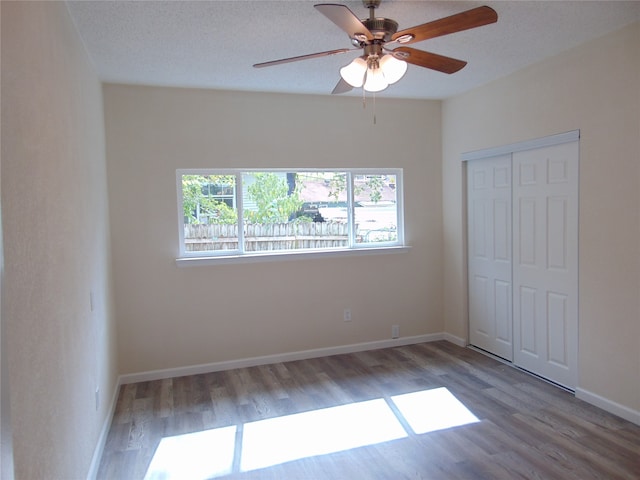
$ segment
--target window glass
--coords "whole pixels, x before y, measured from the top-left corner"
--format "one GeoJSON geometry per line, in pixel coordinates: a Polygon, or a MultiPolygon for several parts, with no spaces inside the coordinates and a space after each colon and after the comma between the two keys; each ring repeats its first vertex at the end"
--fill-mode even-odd
{"type": "Polygon", "coordinates": [[[244,219],[244,242],[246,252],[254,252],[274,250],[321,249],[341,247],[348,247],[349,235],[346,208],[346,192],[340,186],[345,185],[346,173],[328,172],[248,172],[242,174],[244,219]]]}
{"type": "Polygon", "coordinates": [[[392,245],[402,245],[401,169],[343,170],[275,170],[229,170],[211,171],[179,170],[177,174],[180,215],[180,256],[240,255],[274,251],[286,251],[343,249],[392,245]]]}
{"type": "Polygon", "coordinates": [[[398,238],[397,233],[398,223],[396,190],[398,177],[394,174],[374,174],[370,175],[354,175],[354,214],[356,234],[355,239],[356,243],[373,243],[396,242],[398,238]]]}
{"type": "Polygon", "coordinates": [[[236,182],[236,175],[201,175],[187,174],[181,176],[183,225],[183,240],[185,252],[204,252],[234,250],[238,250],[238,217],[235,198],[236,182]]]}

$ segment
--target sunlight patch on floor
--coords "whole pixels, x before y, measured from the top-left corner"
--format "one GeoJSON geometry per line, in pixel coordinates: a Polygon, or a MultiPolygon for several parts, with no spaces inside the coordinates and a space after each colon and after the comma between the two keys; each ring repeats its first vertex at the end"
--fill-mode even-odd
{"type": "Polygon", "coordinates": [[[416,435],[478,422],[478,418],[470,411],[445,387],[392,396],[390,404],[382,398],[256,421],[237,426],[232,426],[163,438],[157,449],[146,474],[145,480],[204,480],[244,471],[251,471],[305,458],[333,453],[404,438],[410,435],[401,422],[406,422],[416,435]],[[237,433],[242,435],[236,450],[237,433]],[[390,406],[391,402],[397,409],[396,413],[390,406]]]}
{"type": "Polygon", "coordinates": [[[368,401],[328,408],[248,423],[244,425],[242,445],[241,471],[253,470],[303,458],[342,451],[406,437],[406,432],[384,399],[368,401]]]}
{"type": "Polygon", "coordinates": [[[414,433],[419,434],[479,422],[478,418],[470,411],[447,389],[443,387],[434,389],[415,392],[391,397],[392,401],[409,424],[414,433]]]}
{"type": "Polygon", "coordinates": [[[235,446],[236,426],[220,428],[163,438],[157,449],[145,476],[145,480],[202,480],[232,473],[235,446]]]}

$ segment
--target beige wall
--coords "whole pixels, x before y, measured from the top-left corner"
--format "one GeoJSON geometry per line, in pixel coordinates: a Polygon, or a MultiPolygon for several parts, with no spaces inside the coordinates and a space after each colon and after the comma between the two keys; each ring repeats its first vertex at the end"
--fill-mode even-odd
{"type": "Polygon", "coordinates": [[[441,157],[440,103],[427,101],[389,101],[377,98],[377,125],[373,124],[373,101],[363,111],[361,99],[210,91],[114,85],[104,86],[108,171],[121,373],[138,372],[388,339],[392,324],[399,324],[402,337],[442,332],[441,157]],[[413,247],[409,253],[177,268],[175,261],[178,251],[177,202],[175,171],[179,168],[226,167],[343,167],[404,167],[407,242],[413,247]],[[343,308],[352,308],[353,322],[343,323],[343,308]]]}
{"type": "Polygon", "coordinates": [[[108,214],[101,86],[92,70],[63,2],[3,2],[1,6],[2,132],[2,199],[5,265],[3,284],[2,320],[5,327],[13,429],[16,479],[74,479],[86,477],[116,383],[115,344],[111,300],[108,214]],[[101,407],[96,411],[94,393],[97,386],[101,391],[101,407]],[[90,309],[90,290],[94,290],[95,310],[90,309]]]}
{"type": "Polygon", "coordinates": [[[640,412],[640,229],[640,48],[640,24],[636,24],[565,53],[443,103],[443,187],[445,255],[444,308],[447,332],[467,337],[466,304],[459,300],[466,297],[463,188],[464,182],[460,153],[502,145],[577,129],[581,130],[580,153],[579,388],[640,412]]]}

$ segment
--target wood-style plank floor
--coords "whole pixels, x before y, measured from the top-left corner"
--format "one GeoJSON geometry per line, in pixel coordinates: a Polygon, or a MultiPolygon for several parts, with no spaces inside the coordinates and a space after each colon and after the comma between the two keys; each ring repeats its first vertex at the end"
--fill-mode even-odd
{"type": "Polygon", "coordinates": [[[569,393],[482,354],[444,341],[139,383],[122,386],[98,475],[98,479],[188,479],[193,478],[284,479],[393,479],[640,479],[640,427],[575,398],[569,393]],[[444,429],[449,407],[463,405],[478,421],[444,429]],[[397,395],[418,392],[417,417],[400,407],[397,395]],[[429,428],[415,427],[421,417],[441,429],[415,433],[429,428]],[[324,414],[318,427],[308,427],[312,412],[324,414]],[[444,402],[431,399],[429,392],[442,392],[453,399],[444,402]],[[256,432],[271,425],[276,429],[266,438],[258,439],[256,432]],[[385,441],[382,425],[391,424],[391,439],[385,441]],[[248,457],[272,450],[276,453],[257,460],[248,457]],[[313,456],[311,446],[318,442],[320,453],[313,456]],[[361,427],[354,426],[363,414],[367,420],[361,427]],[[354,435],[356,448],[348,448],[354,435]]]}

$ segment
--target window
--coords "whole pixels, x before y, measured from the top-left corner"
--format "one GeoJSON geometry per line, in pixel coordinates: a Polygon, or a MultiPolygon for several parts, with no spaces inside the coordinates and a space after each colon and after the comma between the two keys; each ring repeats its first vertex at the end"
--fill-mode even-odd
{"type": "Polygon", "coordinates": [[[315,251],[397,246],[403,245],[402,204],[402,169],[352,169],[345,170],[177,170],[177,177],[181,257],[204,257],[238,255],[255,255],[273,252],[315,251]]]}

